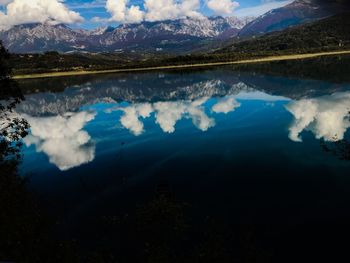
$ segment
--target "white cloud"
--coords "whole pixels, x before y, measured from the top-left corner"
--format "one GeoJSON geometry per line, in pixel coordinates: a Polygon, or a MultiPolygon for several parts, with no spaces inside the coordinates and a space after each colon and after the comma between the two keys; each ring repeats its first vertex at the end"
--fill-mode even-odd
{"type": "Polygon", "coordinates": [[[350,106],[350,92],[346,92],[342,93],[336,93],[332,95],[313,99],[305,99],[289,103],[286,107],[289,112],[293,115],[295,119],[289,129],[289,138],[294,141],[299,142],[303,141],[300,135],[304,130],[312,131],[317,139],[323,139],[327,141],[335,141],[342,140],[346,131],[350,126],[349,116],[350,106]]]}
{"type": "Polygon", "coordinates": [[[209,98],[203,98],[193,101],[158,102],[153,104],[147,103],[137,104],[122,108],[123,107],[117,107],[107,110],[107,114],[113,111],[123,111],[124,113],[120,120],[123,127],[127,129],[136,136],[141,135],[144,131],[144,125],[141,119],[149,118],[153,112],[155,115],[155,121],[161,128],[164,132],[169,133],[175,132],[175,127],[177,122],[184,118],[192,119],[193,124],[200,130],[205,131],[214,126],[215,126],[215,120],[206,115],[203,105],[209,98]]]}
{"type": "Polygon", "coordinates": [[[184,118],[188,118],[192,119],[193,124],[200,130],[205,131],[214,126],[215,126],[215,120],[207,116],[202,105],[209,99],[205,97],[194,101],[163,102],[157,103],[153,106],[156,112],[156,123],[158,123],[164,132],[169,133],[175,132],[175,126],[177,122],[184,118]]]}
{"type": "Polygon", "coordinates": [[[145,0],[143,4],[144,10],[145,11],[141,10],[141,7],[136,5],[130,5],[128,0],[107,0],[106,5],[106,9],[112,15],[110,21],[114,21],[124,23],[135,23],[143,21],[158,21],[170,19],[175,19],[184,17],[188,17],[199,18],[203,16],[198,12],[200,6],[200,0],[184,0],[180,1],[170,0],[145,0]]]}
{"type": "MultiPolygon", "coordinates": [[[[136,136],[138,136],[144,133],[144,125],[142,120],[150,117],[152,113],[154,113],[155,121],[165,133],[174,133],[176,129],[176,124],[183,119],[191,119],[194,126],[202,131],[206,131],[210,128],[215,126],[215,120],[207,115],[205,109],[205,104],[209,99],[209,97],[204,96],[198,99],[192,100],[169,101],[153,103],[146,103],[136,104],[125,107],[118,106],[105,111],[108,113],[115,111],[120,111],[124,112],[120,120],[123,127],[127,129],[136,136]]],[[[237,100],[237,98],[245,100],[255,100],[272,101],[287,100],[287,98],[270,96],[260,92],[249,92],[251,93],[242,92],[234,96],[229,96],[217,99],[217,101],[211,108],[212,112],[217,113],[222,113],[227,114],[234,111],[242,105],[237,100]]]]}
{"type": "Polygon", "coordinates": [[[230,97],[226,97],[228,98],[223,98],[218,101],[212,108],[212,111],[216,113],[222,113],[226,114],[233,111],[237,108],[241,106],[241,104],[234,99],[236,98],[230,97]]]}
{"type": "Polygon", "coordinates": [[[142,122],[140,121],[139,116],[136,109],[133,107],[128,107],[124,109],[124,114],[121,118],[121,123],[125,128],[129,130],[136,136],[141,135],[144,131],[144,126],[142,122]]]}
{"type": "Polygon", "coordinates": [[[206,131],[210,128],[215,126],[215,121],[213,118],[209,118],[204,111],[204,109],[202,108],[190,106],[188,109],[188,113],[190,118],[192,119],[193,123],[196,127],[202,131],[206,131]]]}
{"type": "MultiPolygon", "coordinates": [[[[142,4],[138,5],[132,5],[130,0],[107,0],[106,5],[106,9],[112,15],[110,21],[113,21],[123,23],[135,23],[143,21],[155,21],[170,20],[188,17],[201,19],[205,17],[200,13],[201,7],[201,0],[144,0],[142,4]]],[[[202,0],[202,3],[206,4],[208,8],[218,15],[231,15],[235,12],[235,15],[240,17],[255,16],[259,16],[273,9],[284,6],[292,2],[294,0],[281,0],[283,1],[273,0],[263,1],[261,5],[247,8],[239,8],[239,2],[234,0],[202,0]]]]}
{"type": "Polygon", "coordinates": [[[252,7],[243,8],[239,9],[235,12],[235,15],[239,17],[256,17],[264,14],[273,9],[279,8],[284,6],[293,2],[293,0],[284,0],[280,1],[265,1],[260,5],[252,7]]]}
{"type": "Polygon", "coordinates": [[[178,121],[181,120],[186,110],[186,107],[184,103],[180,102],[159,102],[154,105],[155,110],[157,111],[156,118],[156,123],[159,124],[163,131],[167,133],[173,133],[175,130],[175,126],[178,121]]]}
{"type": "Polygon", "coordinates": [[[98,17],[93,17],[89,20],[93,23],[103,24],[107,24],[109,21],[109,19],[98,17]]]}
{"type": "Polygon", "coordinates": [[[197,11],[200,7],[200,0],[183,0],[178,2],[173,0],[145,0],[144,5],[146,11],[145,20],[150,21],[158,21],[170,19],[174,19],[187,17],[199,18],[203,16],[197,11]]]}
{"type": "Polygon", "coordinates": [[[12,0],[6,7],[6,13],[0,12],[0,28],[3,29],[9,28],[15,25],[27,23],[36,23],[34,22],[55,24],[62,23],[69,24],[76,23],[84,21],[83,20],[79,13],[70,10],[64,5],[62,0],[12,0]]]}
{"type": "Polygon", "coordinates": [[[138,104],[124,108],[116,108],[116,110],[120,110],[124,111],[124,115],[121,118],[121,123],[125,128],[129,130],[136,136],[137,136],[141,135],[144,131],[144,127],[143,122],[141,122],[140,118],[146,118],[150,117],[150,116],[153,111],[151,104],[145,103],[143,104],[138,104]]]}
{"type": "Polygon", "coordinates": [[[239,7],[239,3],[233,0],[208,0],[207,3],[208,8],[214,11],[216,14],[221,15],[229,15],[233,14],[234,10],[238,7],[239,7]]]}
{"type": "Polygon", "coordinates": [[[130,0],[107,0],[106,4],[106,8],[107,10],[112,16],[110,20],[112,21],[130,23],[135,23],[140,22],[143,20],[144,16],[144,12],[140,10],[140,6],[131,5],[133,6],[128,7],[129,1],[130,0]]]}
{"type": "Polygon", "coordinates": [[[85,112],[81,112],[79,113],[73,113],[62,116],[48,117],[33,117],[25,115],[24,118],[28,121],[31,126],[31,134],[24,139],[26,146],[35,145],[38,152],[43,152],[48,155],[50,162],[56,165],[60,170],[65,171],[89,162],[93,161],[95,154],[95,145],[91,142],[91,138],[87,132],[82,130],[85,125],[95,117],[95,113],[85,112]]]}

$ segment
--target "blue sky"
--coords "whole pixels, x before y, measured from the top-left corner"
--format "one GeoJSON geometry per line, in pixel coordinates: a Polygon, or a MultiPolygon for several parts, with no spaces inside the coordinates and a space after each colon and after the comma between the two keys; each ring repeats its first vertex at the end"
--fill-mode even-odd
{"type": "Polygon", "coordinates": [[[0,29],[22,23],[39,22],[65,23],[71,25],[72,27],[95,28],[99,26],[111,25],[115,26],[121,23],[134,23],[144,21],[158,21],[166,19],[174,19],[186,16],[193,17],[221,15],[222,16],[258,16],[272,9],[288,4],[291,0],[64,0],[0,0],[0,29]]]}

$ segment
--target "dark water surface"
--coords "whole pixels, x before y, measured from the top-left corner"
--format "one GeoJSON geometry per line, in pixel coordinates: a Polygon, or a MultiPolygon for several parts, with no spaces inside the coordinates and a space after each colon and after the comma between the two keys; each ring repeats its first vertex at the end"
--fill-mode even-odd
{"type": "Polygon", "coordinates": [[[295,64],[281,64],[241,69],[226,67],[202,71],[182,72],[161,72],[40,80],[22,83],[27,98],[17,109],[31,125],[31,135],[25,138],[24,160],[21,169],[23,176],[30,176],[30,186],[37,194],[41,202],[50,214],[59,219],[60,234],[69,238],[77,238],[86,248],[117,241],[120,232],[111,233],[110,220],[127,216],[161,195],[167,196],[179,203],[184,204],[189,225],[200,227],[212,219],[220,225],[292,225],[299,225],[325,223],[346,223],[350,218],[350,145],[349,141],[350,81],[344,72],[337,69],[326,78],[324,74],[316,75],[311,72],[312,66],[299,73],[295,72],[295,64]],[[289,68],[291,72],[279,72],[280,67],[289,68]]]}

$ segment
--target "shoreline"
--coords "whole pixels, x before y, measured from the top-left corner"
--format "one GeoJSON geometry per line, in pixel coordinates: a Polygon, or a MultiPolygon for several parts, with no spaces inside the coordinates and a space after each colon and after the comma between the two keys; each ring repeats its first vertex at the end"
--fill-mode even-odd
{"type": "Polygon", "coordinates": [[[163,70],[180,69],[199,68],[206,67],[231,65],[248,64],[258,63],[265,62],[282,61],[291,60],[300,60],[309,58],[313,58],[325,56],[342,55],[350,54],[350,50],[345,51],[336,51],[301,54],[273,56],[254,59],[250,59],[235,61],[220,62],[204,63],[192,64],[176,65],[162,66],[152,67],[121,69],[102,70],[88,71],[70,71],[56,72],[42,73],[32,74],[14,75],[13,79],[17,80],[26,79],[50,78],[59,77],[102,74],[121,73],[135,72],[152,71],[163,70]]]}

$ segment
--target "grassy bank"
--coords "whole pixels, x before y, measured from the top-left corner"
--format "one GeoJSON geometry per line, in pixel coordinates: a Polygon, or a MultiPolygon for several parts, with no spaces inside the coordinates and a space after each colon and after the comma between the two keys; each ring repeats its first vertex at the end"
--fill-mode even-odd
{"type": "Polygon", "coordinates": [[[15,75],[13,79],[28,79],[43,78],[60,77],[71,76],[84,75],[101,74],[118,73],[133,72],[148,71],[165,70],[178,69],[195,68],[206,67],[219,66],[241,64],[259,63],[266,62],[276,61],[291,60],[296,60],[326,56],[343,55],[350,54],[350,50],[346,50],[344,51],[338,51],[322,52],[306,54],[299,54],[289,55],[273,56],[251,59],[234,61],[220,62],[204,63],[194,64],[174,65],[153,67],[133,68],[120,69],[102,70],[94,70],[90,71],[86,70],[72,71],[43,73],[35,74],[15,75]]]}

